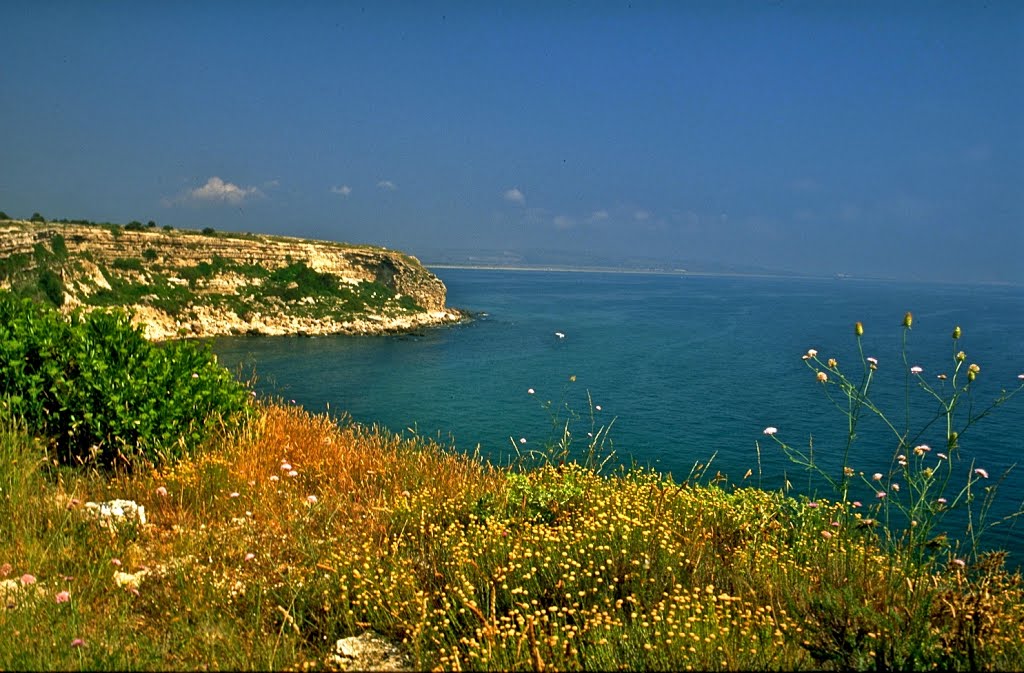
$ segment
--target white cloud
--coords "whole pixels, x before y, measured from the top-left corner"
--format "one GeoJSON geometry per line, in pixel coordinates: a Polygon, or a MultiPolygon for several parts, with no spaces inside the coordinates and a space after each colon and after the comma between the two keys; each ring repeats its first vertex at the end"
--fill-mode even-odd
{"type": "Polygon", "coordinates": [[[634,219],[639,221],[643,221],[649,219],[650,215],[649,211],[643,210],[636,210],[633,215],[634,219]]]}
{"type": "Polygon", "coordinates": [[[575,220],[571,217],[563,215],[559,215],[553,219],[553,223],[556,228],[562,230],[572,228],[575,224],[575,220]]]}
{"type": "Polygon", "coordinates": [[[505,200],[522,205],[525,204],[525,194],[517,188],[511,188],[504,192],[503,197],[505,200]]]}
{"type": "Polygon", "coordinates": [[[382,180],[377,183],[377,187],[383,190],[388,191],[393,191],[397,190],[397,186],[393,182],[389,180],[382,180]]]}
{"type": "Polygon", "coordinates": [[[223,181],[220,177],[215,176],[208,179],[207,183],[201,187],[189,191],[187,197],[193,200],[201,201],[222,202],[234,204],[239,204],[250,197],[262,197],[263,193],[257,187],[240,187],[232,183],[223,181]]]}
{"type": "Polygon", "coordinates": [[[330,188],[330,192],[346,197],[351,194],[352,190],[348,185],[342,185],[338,186],[334,186],[330,188]]]}
{"type": "Polygon", "coordinates": [[[596,222],[606,220],[609,218],[609,213],[605,210],[600,210],[592,212],[588,219],[589,222],[596,222]]]}

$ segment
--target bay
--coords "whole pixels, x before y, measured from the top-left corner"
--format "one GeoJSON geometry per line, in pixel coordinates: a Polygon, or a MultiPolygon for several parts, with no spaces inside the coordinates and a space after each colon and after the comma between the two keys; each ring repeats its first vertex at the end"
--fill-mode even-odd
{"type": "MultiPolygon", "coordinates": [[[[954,342],[949,334],[959,324],[964,335],[955,346],[981,367],[973,397],[976,411],[1017,384],[1024,369],[1024,291],[1014,286],[934,284],[856,280],[435,268],[446,285],[449,304],[477,314],[470,323],[408,335],[372,337],[232,337],[212,341],[220,361],[244,378],[255,372],[258,390],[315,411],[349,414],[354,421],[428,437],[501,463],[557,439],[568,408],[580,417],[572,426],[576,448],[584,449],[587,433],[611,424],[610,436],[619,464],[637,463],[684,480],[696,464],[710,464],[705,479],[720,473],[723,483],[778,488],[789,482],[797,492],[826,495],[825,485],[788,461],[763,429],[773,425],[790,445],[806,449],[812,441],[816,460],[834,474],[842,468],[847,422],[801,359],[810,347],[839,361],[841,369],[859,382],[863,366],[853,331],[855,321],[864,323],[863,353],[879,361],[872,392],[899,428],[904,425],[908,365],[922,366],[927,382],[940,387],[939,373],[953,374],[954,342]],[[907,310],[914,314],[906,365],[901,357],[902,319],[907,310]],[[563,410],[554,428],[551,410],[563,410]]],[[[990,475],[989,486],[1017,461],[1024,446],[1024,394],[970,428],[961,438],[962,478],[966,479],[973,460],[990,475]]],[[[890,471],[896,442],[880,421],[864,419],[848,465],[867,474],[890,471]]],[[[1024,492],[1024,469],[1017,469],[1002,482],[992,520],[1017,510],[1024,492]]],[[[1016,566],[1024,554],[1023,529],[1008,523],[991,530],[986,544],[1010,549],[1016,566]]],[[[920,427],[934,415],[935,403],[910,380],[911,427],[920,427]]],[[[919,440],[934,447],[944,447],[944,424],[933,424],[919,440]]],[[[858,497],[874,498],[874,491],[862,484],[858,497]]]]}

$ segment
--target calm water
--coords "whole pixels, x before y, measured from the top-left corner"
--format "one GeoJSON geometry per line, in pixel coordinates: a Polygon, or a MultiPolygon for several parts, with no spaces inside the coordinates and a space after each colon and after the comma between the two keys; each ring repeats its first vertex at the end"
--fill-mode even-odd
{"type": "MultiPolygon", "coordinates": [[[[757,484],[758,465],[755,442],[761,441],[761,485],[777,489],[787,476],[797,489],[818,489],[761,434],[766,425],[779,428],[779,437],[804,448],[812,436],[816,457],[838,471],[846,423],[799,357],[812,347],[823,357],[836,357],[846,372],[860,372],[852,324],[863,321],[865,354],[879,359],[875,389],[898,425],[904,424],[904,366],[900,355],[901,321],[907,309],[915,315],[909,342],[909,364],[922,366],[930,382],[939,372],[951,372],[953,326],[964,329],[960,345],[981,368],[974,401],[980,409],[1004,388],[1014,388],[1024,367],[1024,291],[1020,288],[853,281],[438,269],[449,290],[449,304],[480,313],[473,323],[398,337],[226,338],[214,341],[214,348],[226,366],[256,371],[260,389],[315,410],[346,411],[356,422],[381,424],[399,433],[411,429],[471,452],[477,446],[494,461],[506,460],[521,437],[534,449],[554,437],[547,399],[588,416],[587,391],[601,411],[595,413],[597,427],[613,421],[611,436],[618,456],[684,479],[695,462],[713,460],[711,472],[720,471],[733,483],[757,484]]],[[[995,479],[1017,460],[1024,445],[1024,398],[1022,394],[963,434],[962,450],[995,479]]],[[[895,444],[878,423],[864,423],[851,466],[868,474],[887,471],[895,444]]],[[[1024,494],[1024,465],[1005,480],[997,515],[1015,510],[1024,494]]],[[[1024,523],[993,532],[988,541],[1011,549],[1017,562],[1024,556],[1024,523]]],[[[912,390],[912,427],[920,427],[935,407],[919,390],[912,390]]],[[[937,424],[919,440],[935,447],[943,446],[944,428],[937,424]]],[[[589,418],[575,427],[583,443],[589,418]]],[[[873,494],[865,488],[856,496],[868,501],[873,494]]]]}

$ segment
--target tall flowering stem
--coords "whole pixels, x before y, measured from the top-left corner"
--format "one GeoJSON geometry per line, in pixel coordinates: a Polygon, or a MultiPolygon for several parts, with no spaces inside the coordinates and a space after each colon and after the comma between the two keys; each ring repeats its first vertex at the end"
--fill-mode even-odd
{"type": "Polygon", "coordinates": [[[989,514],[1000,479],[989,481],[989,472],[971,461],[962,487],[956,488],[955,479],[964,474],[959,448],[964,432],[1024,390],[1024,377],[1016,388],[1004,391],[986,407],[976,408],[972,387],[982,368],[969,360],[960,343],[962,331],[958,325],[953,331],[952,375],[938,374],[936,386],[926,380],[923,367],[910,364],[907,344],[914,317],[908,311],[902,323],[902,360],[905,370],[903,422],[900,427],[872,396],[872,383],[880,362],[864,354],[862,322],[856,323],[854,331],[861,368],[860,381],[855,383],[842,371],[836,358],[820,358],[817,350],[811,349],[802,358],[829,400],[846,418],[847,432],[839,474],[832,474],[814,461],[813,442],[806,453],[783,440],[775,427],[764,430],[791,461],[822,477],[835,490],[857,523],[880,521],[889,543],[907,548],[922,557],[943,547],[936,541],[948,539],[945,532],[938,536],[935,529],[949,513],[962,508],[967,518],[966,540],[973,554],[978,555],[982,533],[998,522],[1024,514],[1024,506],[999,521],[989,522],[989,514]],[[887,473],[875,472],[870,477],[853,469],[850,461],[858,434],[858,425],[865,410],[880,420],[892,439],[893,449],[887,473]],[[937,401],[937,411],[918,428],[911,423],[911,397],[916,389],[937,401]],[[933,450],[923,439],[942,420],[945,426],[940,450],[933,450]],[[874,503],[861,514],[859,500],[851,502],[854,480],[869,489],[862,499],[874,503]]]}

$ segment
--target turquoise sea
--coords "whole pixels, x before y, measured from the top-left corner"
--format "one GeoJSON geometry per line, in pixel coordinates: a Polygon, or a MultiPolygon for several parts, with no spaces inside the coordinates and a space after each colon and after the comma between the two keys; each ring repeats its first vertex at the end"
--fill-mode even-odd
{"type": "MultiPolygon", "coordinates": [[[[582,417],[573,427],[578,447],[585,447],[592,406],[595,427],[608,426],[618,462],[641,464],[685,480],[695,463],[712,463],[706,476],[723,475],[723,482],[779,489],[787,479],[796,491],[828,497],[827,487],[787,460],[762,430],[777,426],[779,437],[805,450],[812,440],[816,459],[835,473],[841,469],[847,423],[800,357],[812,347],[859,381],[863,366],[854,339],[854,322],[864,323],[864,355],[879,360],[873,391],[898,428],[906,425],[907,365],[923,367],[926,381],[940,387],[939,373],[953,374],[953,326],[963,328],[959,347],[981,368],[972,400],[979,412],[1003,390],[1016,388],[1024,368],[1024,288],[1006,286],[921,284],[883,281],[435,268],[448,288],[448,304],[476,313],[472,322],[403,336],[284,338],[240,337],[213,341],[221,362],[247,377],[254,369],[260,390],[315,410],[349,414],[354,421],[435,438],[471,453],[478,445],[485,456],[500,463],[515,455],[513,444],[525,450],[558,438],[546,400],[556,409],[567,406],[582,417]],[[901,357],[902,319],[907,310],[914,314],[906,365],[901,357]]],[[[962,477],[966,479],[971,460],[990,475],[984,485],[993,485],[1024,453],[1024,392],[970,428],[961,436],[962,477]]],[[[891,433],[875,418],[861,423],[849,465],[869,475],[890,470],[896,445],[891,433]]],[[[1003,517],[1019,507],[1024,496],[1023,466],[1006,476],[990,518],[1003,517]]],[[[989,545],[1009,548],[1016,566],[1024,556],[1024,521],[995,528],[986,538],[989,545]]],[[[911,428],[922,428],[933,415],[937,404],[910,380],[911,428]]],[[[945,423],[929,425],[918,442],[943,447],[945,423]]],[[[872,503],[876,492],[864,484],[853,496],[872,503]]],[[[947,520],[962,529],[967,521],[947,520]]]]}

